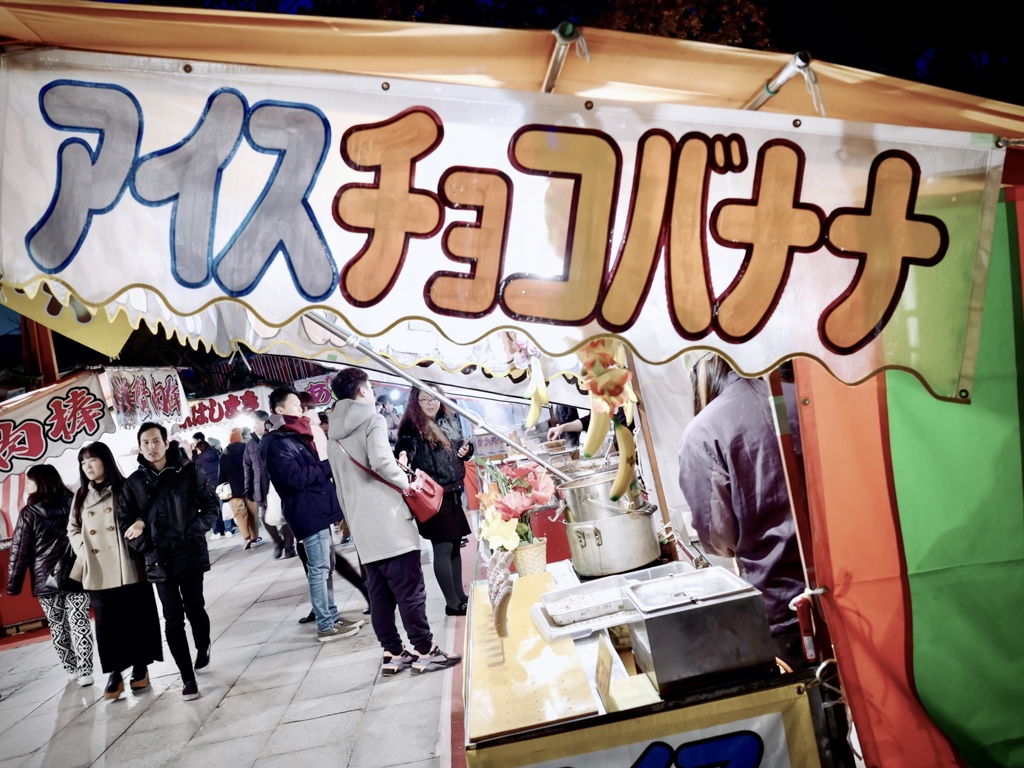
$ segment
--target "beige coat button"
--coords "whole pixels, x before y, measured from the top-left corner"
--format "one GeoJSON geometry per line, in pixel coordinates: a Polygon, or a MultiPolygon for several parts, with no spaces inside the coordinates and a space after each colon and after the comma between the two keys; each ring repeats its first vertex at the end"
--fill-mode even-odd
{"type": "Polygon", "coordinates": [[[104,510],[109,514],[112,513],[112,508],[109,508],[109,507],[104,510]]]}
{"type": "Polygon", "coordinates": [[[94,554],[98,554],[99,553],[99,549],[92,549],[92,553],[94,554]]]}
{"type": "Polygon", "coordinates": [[[94,510],[89,510],[88,514],[91,516],[93,516],[95,514],[94,510]]]}
{"type": "Polygon", "coordinates": [[[95,535],[96,533],[96,531],[95,530],[91,530],[89,531],[90,535],[95,535]]]}
{"type": "Polygon", "coordinates": [[[109,531],[114,531],[116,527],[112,526],[107,526],[106,530],[109,531]]]}

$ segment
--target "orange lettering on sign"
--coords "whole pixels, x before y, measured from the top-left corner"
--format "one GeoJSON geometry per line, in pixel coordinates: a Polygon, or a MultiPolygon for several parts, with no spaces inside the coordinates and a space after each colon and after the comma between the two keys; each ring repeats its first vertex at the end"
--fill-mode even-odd
{"type": "Polygon", "coordinates": [[[677,149],[674,192],[668,230],[668,292],[673,321],[680,335],[688,339],[702,338],[710,331],[713,315],[712,301],[713,297],[708,260],[706,236],[707,210],[711,172],[723,173],[744,171],[747,165],[746,147],[742,138],[734,134],[728,137],[716,136],[712,139],[701,133],[690,133],[681,138],[677,149]]]}
{"type": "Polygon", "coordinates": [[[512,181],[503,173],[491,170],[456,167],[447,170],[440,180],[441,194],[445,204],[456,209],[476,210],[475,222],[456,222],[449,225],[442,236],[442,250],[452,261],[471,264],[469,273],[446,271],[436,272],[426,283],[425,299],[430,309],[443,314],[478,317],[488,314],[497,303],[498,282],[501,276],[508,234],[508,217],[511,207],[512,181]]]}
{"type": "Polygon", "coordinates": [[[920,169],[913,157],[903,152],[893,150],[879,154],[872,163],[864,208],[843,208],[833,211],[828,220],[828,249],[838,256],[859,261],[853,282],[844,294],[826,308],[819,324],[819,334],[824,344],[837,353],[849,354],[863,347],[878,335],[890,319],[900,299],[911,265],[930,266],[940,262],[948,248],[949,234],[943,222],[935,216],[914,214],[920,178],[920,169]]]}
{"type": "Polygon", "coordinates": [[[417,106],[381,123],[353,126],[341,138],[341,153],[344,161],[355,170],[374,171],[375,178],[372,184],[347,184],[340,189],[335,198],[334,212],[337,223],[346,230],[368,233],[366,243],[344,267],[340,276],[340,288],[346,299],[356,306],[370,306],[380,301],[394,284],[405,258],[410,237],[430,238],[439,231],[443,222],[441,203],[434,192],[414,188],[415,164],[439,145],[443,136],[443,128],[437,115],[429,109],[417,106]]]}
{"type": "Polygon", "coordinates": [[[631,326],[642,308],[653,278],[661,245],[666,203],[671,180],[671,164],[674,141],[669,134],[659,130],[645,133],[638,145],[630,209],[622,245],[601,307],[602,325],[606,328],[617,331],[631,326]]]}
{"type": "Polygon", "coordinates": [[[563,324],[584,324],[594,316],[600,296],[609,253],[611,226],[616,205],[622,155],[615,143],[606,134],[593,130],[544,126],[528,126],[517,132],[510,143],[510,159],[516,168],[530,174],[573,180],[573,201],[565,250],[565,267],[561,278],[547,278],[521,273],[511,275],[503,281],[500,300],[505,311],[517,319],[563,324]]]}
{"type": "Polygon", "coordinates": [[[804,168],[804,156],[799,146],[784,140],[776,140],[763,145],[759,151],[752,194],[750,200],[726,199],[717,204],[712,214],[711,234],[719,244],[729,247],[742,247],[745,252],[744,260],[735,278],[719,299],[713,324],[722,338],[734,342],[745,341],[757,334],[771,315],[780,298],[791,268],[793,254],[798,251],[815,251],[822,243],[824,214],[818,206],[799,202],[804,168]]]}

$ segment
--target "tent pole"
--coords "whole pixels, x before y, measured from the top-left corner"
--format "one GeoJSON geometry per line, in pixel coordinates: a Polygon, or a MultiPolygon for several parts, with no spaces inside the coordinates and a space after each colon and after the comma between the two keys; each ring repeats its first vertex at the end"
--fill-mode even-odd
{"type": "Polygon", "coordinates": [[[307,312],[305,317],[333,334],[345,339],[346,346],[352,347],[376,362],[390,372],[430,395],[464,417],[477,427],[489,433],[542,466],[563,482],[568,482],[572,479],[567,475],[524,447],[513,442],[506,436],[489,425],[477,414],[460,406],[436,389],[418,379],[391,361],[382,356],[366,344],[356,335],[348,332],[336,324],[314,312],[307,312]]]}
{"type": "Polygon", "coordinates": [[[811,62],[811,57],[806,51],[800,51],[795,54],[790,61],[785,64],[773,78],[767,81],[764,85],[741,109],[755,111],[759,109],[771,98],[777,94],[783,85],[796,75],[807,69],[811,62]]]}
{"type": "Polygon", "coordinates": [[[555,44],[541,90],[545,93],[550,93],[554,90],[556,82],[563,68],[569,45],[577,41],[581,36],[579,29],[571,22],[566,21],[559,24],[552,32],[556,39],[555,44]]]}
{"type": "MultiPolygon", "coordinates": [[[[628,346],[625,351],[627,366],[633,375],[633,386],[637,399],[637,409],[641,418],[641,429],[650,463],[662,518],[667,536],[675,533],[671,521],[670,511],[664,495],[658,461],[654,449],[652,437],[649,433],[648,421],[635,360],[628,346]]],[[[678,560],[678,553],[676,547],[672,546],[670,550],[673,560],[678,560]]]]}

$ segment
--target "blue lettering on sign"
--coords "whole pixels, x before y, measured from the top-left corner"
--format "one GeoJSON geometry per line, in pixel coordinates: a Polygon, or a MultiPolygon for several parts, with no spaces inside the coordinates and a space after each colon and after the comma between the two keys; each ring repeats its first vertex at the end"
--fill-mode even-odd
{"type": "Polygon", "coordinates": [[[84,242],[93,216],[111,211],[130,185],[134,199],[151,208],[171,204],[170,248],[173,278],[185,287],[199,287],[214,279],[228,296],[243,296],[253,291],[277,253],[283,254],[297,291],[310,302],[327,298],[337,283],[338,269],[308,200],[327,155],[331,133],[328,120],[320,110],[305,104],[265,101],[249,107],[242,93],[226,87],[211,94],[195,127],[181,142],[138,158],[144,119],[136,97],[120,86],[58,79],[40,91],[40,109],[47,124],[59,130],[98,134],[95,150],[82,138],[67,139],[58,150],[57,175],[52,202],[25,239],[28,254],[42,272],[60,272],[74,259],[84,242]],[[259,197],[220,253],[213,254],[217,202],[222,174],[233,159],[243,136],[255,151],[276,156],[276,163],[259,197]]]}
{"type": "Polygon", "coordinates": [[[63,80],[52,81],[39,92],[39,108],[46,123],[57,130],[96,134],[95,149],[80,137],[66,139],[57,150],[57,172],[53,197],[43,216],[27,233],[25,242],[28,255],[42,272],[51,274],[61,271],[74,259],[87,235],[94,215],[107,213],[115,207],[123,195],[141,141],[143,122],[141,107],[133,95],[121,86],[63,80]]]}
{"type": "Polygon", "coordinates": [[[676,753],[676,767],[681,768],[759,768],[764,754],[764,745],[760,735],[750,731],[742,731],[680,745],[676,753]]]}
{"type": "Polygon", "coordinates": [[[764,745],[760,736],[752,731],[741,731],[682,744],[675,750],[669,745],[660,741],[649,744],[637,760],[632,763],[628,768],[760,768],[764,753],[764,745]]]}
{"type": "Polygon", "coordinates": [[[240,143],[247,110],[246,101],[240,93],[231,89],[220,89],[210,96],[202,114],[193,130],[179,143],[140,158],[133,172],[132,188],[134,197],[143,204],[154,206],[172,205],[170,240],[172,271],[176,280],[187,288],[205,285],[210,279],[217,200],[222,174],[234,155],[240,143]]]}

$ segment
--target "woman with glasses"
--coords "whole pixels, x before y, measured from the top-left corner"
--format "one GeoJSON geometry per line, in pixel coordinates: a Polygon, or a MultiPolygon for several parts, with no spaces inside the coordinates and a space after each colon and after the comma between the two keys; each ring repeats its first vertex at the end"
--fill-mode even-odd
{"type": "Polygon", "coordinates": [[[414,387],[400,425],[395,450],[400,463],[414,470],[420,468],[445,489],[439,513],[424,523],[418,523],[420,534],[432,543],[435,576],[446,600],[446,614],[452,616],[465,615],[468,600],[462,580],[461,539],[470,533],[470,527],[461,504],[465,472],[464,461],[472,456],[472,446],[462,433],[458,420],[438,400],[414,387]]]}

